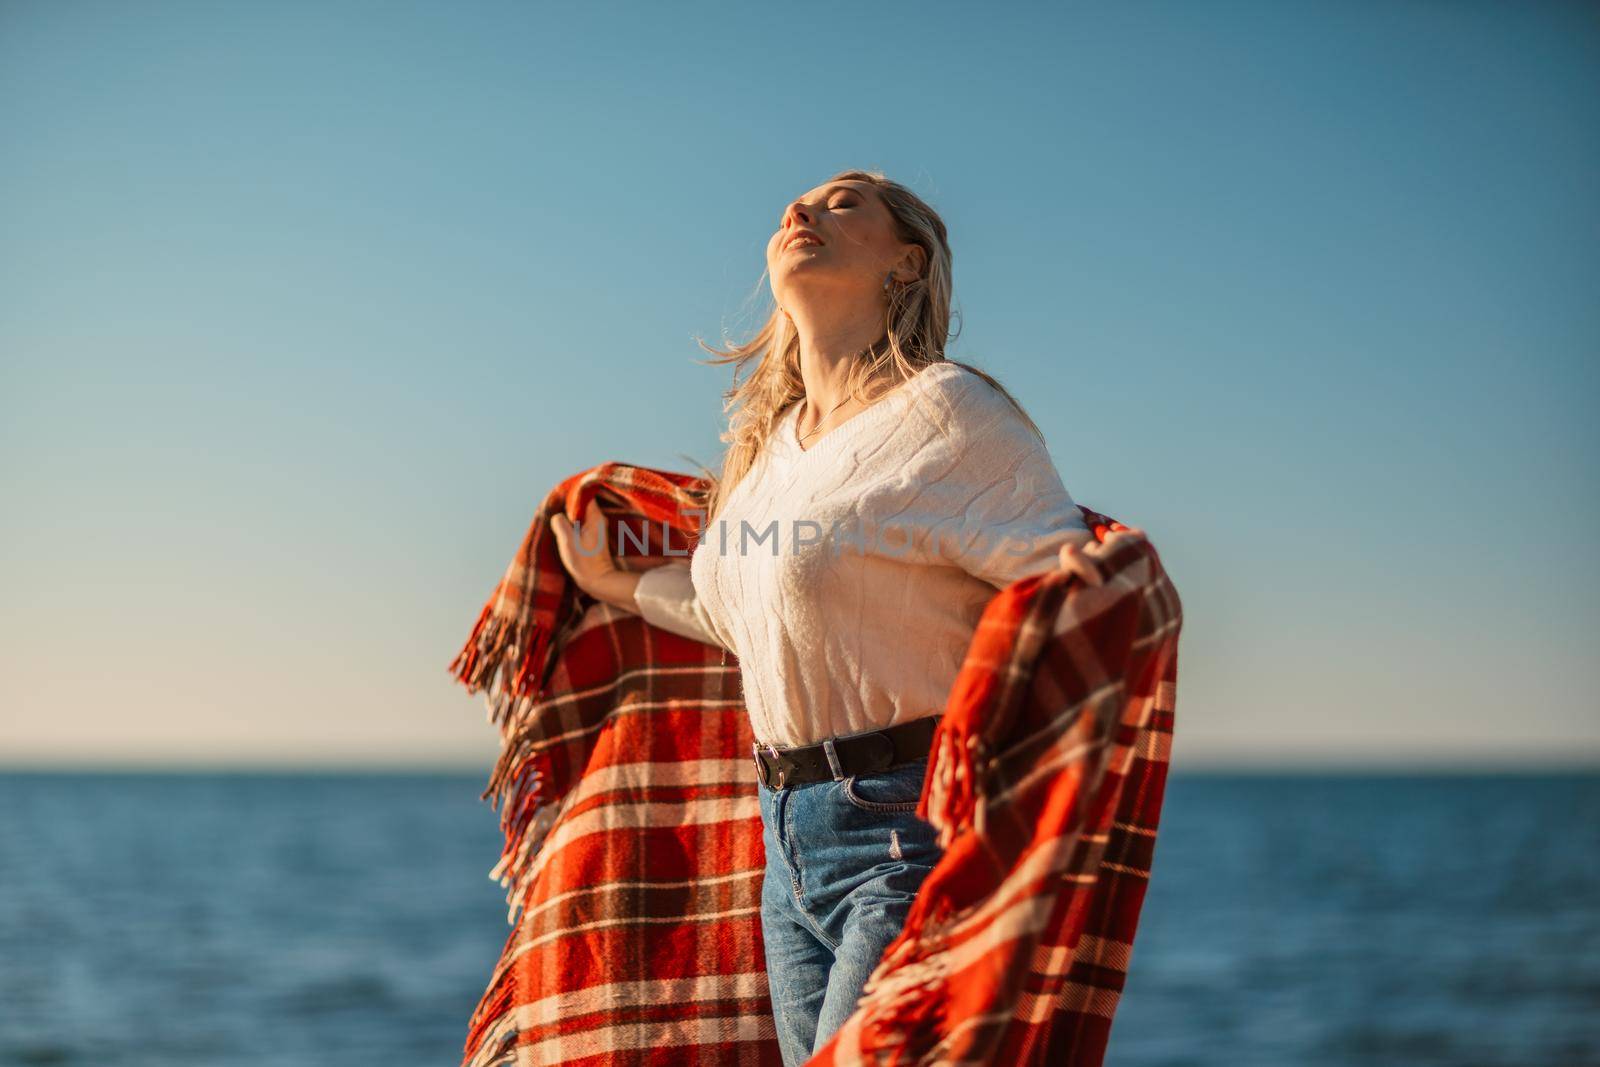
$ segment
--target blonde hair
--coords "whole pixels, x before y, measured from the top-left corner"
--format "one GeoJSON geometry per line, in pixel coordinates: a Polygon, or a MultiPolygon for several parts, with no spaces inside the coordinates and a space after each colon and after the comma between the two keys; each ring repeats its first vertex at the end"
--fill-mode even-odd
{"type": "MultiPolygon", "coordinates": [[[[945,345],[954,335],[950,333],[952,287],[950,250],[945,223],[931,207],[908,188],[875,171],[844,170],[827,180],[869,183],[889,210],[899,241],[920,245],[926,254],[922,275],[911,282],[893,285],[889,292],[885,326],[888,345],[874,347],[853,364],[846,381],[849,395],[865,402],[873,399],[862,392],[864,384],[883,378],[890,389],[933,362],[952,362],[977,374],[1009,401],[1036,435],[1040,431],[1015,398],[985,370],[945,357],[945,345]]],[[[774,307],[762,328],[746,342],[719,349],[697,341],[714,358],[698,362],[711,365],[735,364],[732,386],[724,392],[724,412],[731,412],[729,426],[718,438],[728,444],[720,477],[703,470],[709,487],[703,496],[706,526],[714,520],[731,491],[751,469],[786,408],[806,395],[800,368],[799,336],[782,310],[774,307]],[[753,360],[755,369],[741,382],[739,373],[753,360]]]]}

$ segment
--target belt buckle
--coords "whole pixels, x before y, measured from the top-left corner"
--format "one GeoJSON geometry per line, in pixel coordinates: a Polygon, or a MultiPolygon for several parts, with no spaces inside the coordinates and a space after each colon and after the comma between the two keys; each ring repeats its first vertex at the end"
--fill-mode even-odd
{"type": "MultiPolygon", "coordinates": [[[[752,741],[752,756],[756,766],[758,781],[770,789],[783,789],[787,776],[787,770],[779,764],[776,785],[771,782],[767,764],[762,761],[760,751],[763,745],[758,741],[752,741]]],[[[776,764],[779,757],[777,751],[773,745],[769,744],[765,746],[776,764]]]]}

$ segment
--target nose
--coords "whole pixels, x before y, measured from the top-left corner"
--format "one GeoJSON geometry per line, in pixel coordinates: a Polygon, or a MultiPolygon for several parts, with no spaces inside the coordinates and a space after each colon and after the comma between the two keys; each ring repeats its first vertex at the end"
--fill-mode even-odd
{"type": "Polygon", "coordinates": [[[811,212],[802,201],[796,200],[789,205],[784,214],[783,223],[783,229],[786,230],[797,224],[809,226],[814,222],[811,212]]]}

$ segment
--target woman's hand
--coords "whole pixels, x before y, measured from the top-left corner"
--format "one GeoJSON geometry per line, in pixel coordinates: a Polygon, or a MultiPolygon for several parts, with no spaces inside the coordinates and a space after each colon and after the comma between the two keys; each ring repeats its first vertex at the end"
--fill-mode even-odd
{"type": "MultiPolygon", "coordinates": [[[[1097,586],[1102,584],[1103,579],[1095,561],[1087,555],[1084,550],[1087,546],[1070,543],[1062,546],[1060,553],[1060,568],[1076,575],[1088,586],[1097,586]]],[[[1097,543],[1090,540],[1089,545],[1097,543]]]]}
{"type": "Polygon", "coordinates": [[[552,517],[551,524],[563,564],[574,582],[586,593],[598,599],[633,612],[638,612],[634,594],[639,575],[619,570],[616,566],[603,515],[596,501],[592,497],[587,505],[581,525],[582,537],[563,511],[552,517]]]}
{"type": "MultiPolygon", "coordinates": [[[[1104,556],[1107,550],[1104,543],[1091,539],[1085,542],[1064,544],[1059,553],[1060,568],[1076,575],[1088,586],[1103,585],[1104,577],[1099,567],[1099,559],[1104,556]]],[[[1108,541],[1123,533],[1142,538],[1146,536],[1143,528],[1119,526],[1108,535],[1108,541]]]]}
{"type": "Polygon", "coordinates": [[[552,516],[552,527],[561,559],[569,574],[582,590],[590,593],[592,585],[603,581],[606,575],[617,570],[606,533],[603,514],[596,501],[592,497],[587,505],[582,523],[581,547],[577,529],[564,511],[552,516]]]}

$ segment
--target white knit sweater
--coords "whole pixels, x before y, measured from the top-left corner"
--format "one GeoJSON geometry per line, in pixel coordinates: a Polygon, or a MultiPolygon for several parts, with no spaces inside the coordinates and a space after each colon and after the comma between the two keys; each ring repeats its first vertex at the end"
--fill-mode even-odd
{"type": "Polygon", "coordinates": [[[935,363],[802,449],[796,441],[797,402],[787,408],[748,474],[738,483],[686,563],[670,563],[642,573],[635,596],[641,616],[657,627],[727,648],[737,654],[755,739],[782,747],[888,726],[942,711],[981,613],[997,590],[1023,577],[1054,568],[1062,544],[1093,539],[1043,445],[1005,398],[982,379],[952,362],[935,363]]]}

